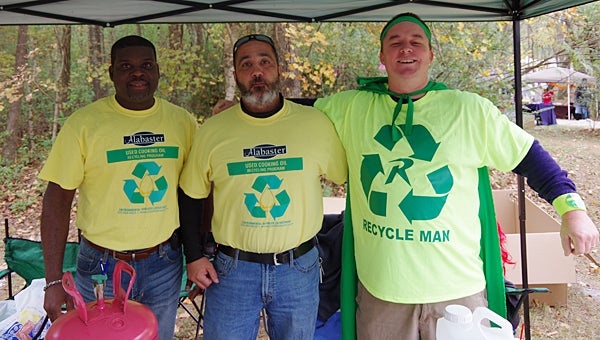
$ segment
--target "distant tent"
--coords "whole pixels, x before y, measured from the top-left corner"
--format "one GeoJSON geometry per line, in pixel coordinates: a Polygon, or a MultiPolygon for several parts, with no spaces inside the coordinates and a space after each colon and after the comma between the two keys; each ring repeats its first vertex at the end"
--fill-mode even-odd
{"type": "Polygon", "coordinates": [[[591,82],[595,81],[595,77],[571,69],[560,67],[553,67],[551,68],[544,69],[537,71],[528,73],[522,76],[522,81],[534,83],[562,83],[567,84],[567,104],[568,120],[571,116],[571,109],[570,104],[571,100],[570,89],[570,85],[574,83],[580,83],[584,80],[591,82]]]}

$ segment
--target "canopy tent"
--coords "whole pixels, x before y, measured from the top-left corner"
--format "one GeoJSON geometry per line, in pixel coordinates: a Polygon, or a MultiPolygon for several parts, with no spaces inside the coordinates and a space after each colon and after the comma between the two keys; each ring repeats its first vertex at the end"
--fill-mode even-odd
{"type": "Polygon", "coordinates": [[[0,25],[39,24],[88,24],[109,27],[131,23],[189,23],[200,22],[205,23],[228,22],[279,22],[370,21],[387,21],[393,13],[413,12],[418,14],[427,21],[511,21],[529,18],[591,2],[595,0],[440,0],[352,0],[232,0],[228,1],[168,0],[0,0],[0,25]]]}
{"type": "Polygon", "coordinates": [[[526,82],[536,82],[541,83],[545,82],[560,83],[578,83],[584,80],[593,81],[596,79],[594,77],[574,70],[561,67],[553,67],[551,68],[544,69],[537,71],[531,72],[523,75],[522,80],[526,82]]]}
{"type": "MultiPolygon", "coordinates": [[[[0,0],[0,25],[59,24],[85,24],[112,27],[123,24],[144,23],[206,23],[229,22],[325,22],[329,21],[382,22],[389,20],[395,13],[412,12],[416,13],[426,21],[511,21],[513,25],[513,36],[516,121],[519,126],[523,125],[522,115],[520,25],[521,20],[593,2],[597,0],[387,0],[239,0],[221,1],[171,0],[0,0]]],[[[521,244],[522,281],[524,287],[528,287],[525,215],[524,179],[519,176],[517,193],[518,197],[521,244]]],[[[525,338],[530,339],[528,299],[524,301],[525,338]]]]}
{"type": "Polygon", "coordinates": [[[581,83],[584,81],[594,82],[595,78],[587,74],[563,67],[553,67],[528,73],[522,76],[522,80],[525,82],[538,83],[563,83],[567,85],[567,116],[569,120],[571,116],[571,84],[581,83]]]}

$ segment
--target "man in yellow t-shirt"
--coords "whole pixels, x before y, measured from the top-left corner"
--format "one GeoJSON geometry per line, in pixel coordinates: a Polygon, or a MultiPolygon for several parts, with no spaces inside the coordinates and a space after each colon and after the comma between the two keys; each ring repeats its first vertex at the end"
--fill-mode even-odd
{"type": "Polygon", "coordinates": [[[283,99],[279,89],[281,70],[272,38],[262,35],[250,35],[239,39],[234,46],[234,75],[241,94],[241,102],[209,119],[201,126],[180,180],[181,217],[188,278],[206,290],[204,339],[255,339],[259,328],[259,313],[262,308],[267,312],[268,331],[270,339],[313,339],[319,299],[319,255],[314,241],[323,221],[321,174],[338,183],[345,183],[347,174],[345,154],[331,122],[318,110],[283,99]],[[200,236],[200,207],[194,207],[195,198],[201,204],[211,191],[213,186],[214,211],[211,228],[219,249],[213,263],[204,257],[200,236]]]}
{"type": "Polygon", "coordinates": [[[49,182],[44,196],[41,223],[41,235],[46,271],[45,308],[52,321],[61,316],[61,305],[67,301],[67,296],[60,283],[64,250],[69,228],[69,222],[74,193],[78,191],[77,227],[82,231],[76,276],[77,288],[87,302],[95,300],[93,275],[108,275],[105,296],[112,297],[112,275],[115,263],[119,260],[125,261],[135,268],[137,275],[130,298],[147,305],[158,318],[160,340],[172,340],[181,284],[182,264],[177,195],[179,175],[190,149],[197,125],[192,115],[182,108],[154,96],[159,80],[159,66],[156,60],[156,50],[151,42],[139,36],[127,36],[114,43],[111,52],[110,76],[115,88],[115,95],[103,98],[73,113],[62,127],[39,177],[49,182]]]}
{"type": "Polygon", "coordinates": [[[436,339],[436,320],[443,316],[447,304],[462,304],[472,309],[486,305],[484,268],[479,255],[482,235],[479,212],[479,170],[488,166],[504,171],[513,171],[528,178],[529,185],[555,206],[562,218],[561,233],[565,255],[586,253],[598,244],[598,232],[585,211],[585,206],[577,194],[573,183],[534,138],[512,123],[488,100],[476,94],[449,89],[444,85],[429,80],[428,69],[433,60],[430,29],[419,17],[411,13],[403,13],[391,19],[384,27],[381,34],[380,62],[386,67],[387,78],[365,79],[361,88],[319,99],[313,104],[331,119],[346,150],[349,168],[349,195],[351,219],[346,219],[345,227],[352,226],[358,282],[356,321],[356,331],[358,339],[436,339]]]}

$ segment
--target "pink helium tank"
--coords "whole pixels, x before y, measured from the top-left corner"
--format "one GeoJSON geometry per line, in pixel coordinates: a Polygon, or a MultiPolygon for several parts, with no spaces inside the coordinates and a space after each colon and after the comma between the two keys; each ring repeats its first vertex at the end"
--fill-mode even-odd
{"type": "Polygon", "coordinates": [[[158,325],[156,317],[148,307],[140,303],[128,299],[136,275],[134,269],[128,264],[122,261],[118,261],[115,266],[113,277],[113,287],[114,299],[104,300],[102,296],[96,301],[85,304],[82,297],[75,287],[72,274],[68,271],[64,273],[62,280],[64,289],[74,299],[75,309],[58,318],[51,326],[47,333],[45,339],[58,339],[62,340],[75,339],[97,340],[140,339],[158,339],[158,325]],[[127,272],[132,276],[126,293],[120,286],[122,270],[127,272]]]}

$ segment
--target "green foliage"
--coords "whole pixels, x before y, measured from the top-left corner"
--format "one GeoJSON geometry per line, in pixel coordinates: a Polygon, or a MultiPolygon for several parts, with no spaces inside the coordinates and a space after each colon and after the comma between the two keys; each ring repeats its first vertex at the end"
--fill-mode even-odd
{"type": "Polygon", "coordinates": [[[335,71],[333,65],[329,62],[322,59],[311,58],[313,54],[322,55],[326,52],[326,48],[329,44],[324,34],[318,30],[319,25],[311,24],[286,25],[286,36],[289,38],[292,51],[296,52],[294,56],[289,55],[292,52],[285,52],[283,57],[286,62],[288,72],[284,73],[283,77],[291,79],[299,84],[303,97],[314,97],[319,95],[322,89],[331,87],[335,81],[335,71]]]}
{"type": "Polygon", "coordinates": [[[513,72],[513,62],[512,43],[510,30],[511,26],[507,23],[484,22],[480,23],[436,23],[431,25],[433,37],[434,62],[430,70],[431,79],[445,83],[450,87],[477,93],[493,101],[502,110],[513,111],[512,102],[514,97],[513,72]]]}
{"type": "MultiPolygon", "coordinates": [[[[26,178],[27,175],[32,173],[30,168],[35,168],[39,166],[47,156],[51,143],[40,138],[36,137],[36,139],[31,141],[24,137],[22,145],[27,145],[18,149],[16,160],[12,165],[0,166],[0,182],[4,183],[3,188],[5,191],[5,197],[11,197],[10,206],[11,212],[16,214],[24,211],[31,205],[37,201],[43,190],[43,182],[34,178],[26,178]],[[29,149],[29,145],[34,146],[29,149]]],[[[0,135],[0,143],[3,143],[6,134],[5,132],[0,135]]],[[[1,159],[0,163],[3,163],[1,159]]]]}
{"type": "MultiPolygon", "coordinates": [[[[94,95],[91,83],[96,79],[113,93],[108,73],[110,48],[113,42],[125,35],[141,34],[155,43],[161,71],[161,78],[157,95],[168,99],[195,113],[200,121],[207,117],[217,100],[224,97],[225,83],[223,68],[224,45],[229,38],[227,24],[187,24],[182,27],[181,48],[170,48],[169,25],[125,25],[103,30],[104,63],[93,68],[89,65],[89,45],[88,26],[72,26],[70,87],[68,98],[59,117],[59,123],[77,109],[92,102],[94,95]]],[[[302,96],[317,97],[356,87],[356,76],[385,76],[379,61],[379,33],[384,23],[339,23],[298,23],[285,25],[285,36],[295,56],[282,55],[282,59],[289,63],[287,76],[299,87],[302,96]]],[[[434,62],[430,71],[431,79],[445,83],[451,87],[478,93],[488,98],[504,111],[512,113],[514,98],[512,22],[448,23],[430,23],[433,33],[434,62]]],[[[25,128],[32,128],[29,134],[39,136],[37,143],[49,143],[56,97],[57,45],[54,26],[31,26],[29,32],[27,67],[14,75],[14,58],[17,27],[0,27],[0,32],[4,38],[0,43],[0,109],[6,113],[9,102],[16,98],[14,90],[19,83],[27,84],[22,103],[21,135],[27,135],[25,128]],[[25,122],[29,113],[34,118],[29,122],[25,122]]],[[[586,5],[524,21],[521,25],[521,44],[524,67],[523,72],[549,62],[572,63],[574,68],[597,77],[600,73],[600,59],[597,52],[600,48],[600,30],[596,24],[600,16],[600,2],[586,5]]],[[[240,35],[248,31],[272,34],[276,23],[253,23],[240,25],[240,35]]],[[[0,115],[0,125],[6,125],[6,115],[0,115]]],[[[24,151],[21,155],[21,162],[28,161],[24,151]]],[[[40,147],[40,155],[48,151],[40,147]]],[[[25,146],[32,141],[24,141],[25,146]]]]}
{"type": "Polygon", "coordinates": [[[212,107],[217,100],[223,96],[224,90],[224,76],[221,70],[223,48],[222,43],[224,36],[223,25],[212,25],[204,27],[203,33],[206,37],[202,46],[195,43],[191,34],[184,36],[183,47],[179,49],[161,49],[159,62],[161,67],[161,80],[159,88],[159,95],[201,116],[208,116],[212,107]]]}
{"type": "Polygon", "coordinates": [[[321,25],[319,31],[324,35],[326,43],[322,49],[314,51],[310,56],[311,63],[319,65],[324,62],[330,63],[334,71],[334,80],[324,84],[316,94],[321,97],[345,90],[357,88],[356,77],[380,76],[386,73],[379,68],[379,34],[382,24],[378,23],[326,23],[321,25]]]}

